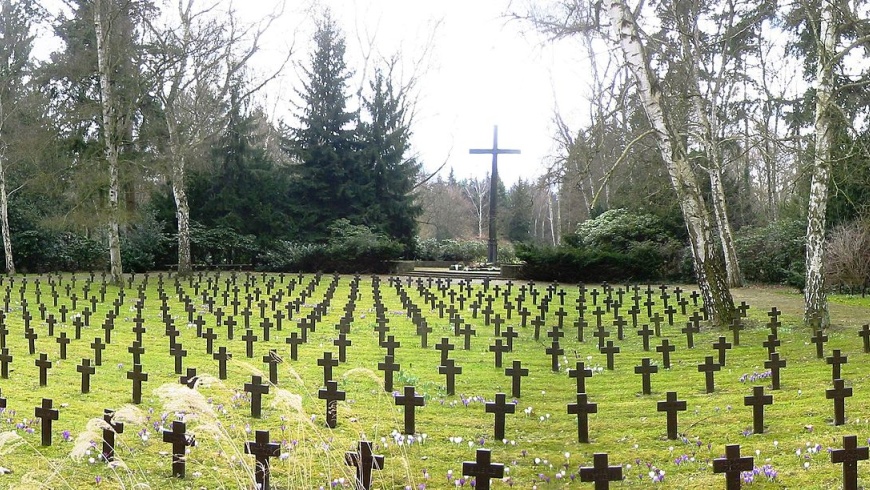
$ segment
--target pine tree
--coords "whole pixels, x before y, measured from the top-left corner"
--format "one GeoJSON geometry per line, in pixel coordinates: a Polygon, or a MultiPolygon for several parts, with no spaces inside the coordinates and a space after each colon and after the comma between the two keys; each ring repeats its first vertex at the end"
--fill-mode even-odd
{"type": "Polygon", "coordinates": [[[379,68],[370,84],[371,95],[363,100],[363,108],[370,120],[359,125],[359,138],[363,149],[361,153],[363,169],[367,176],[366,195],[370,201],[366,209],[365,222],[374,229],[396,239],[410,249],[413,245],[417,229],[416,221],[423,209],[415,202],[415,197],[411,194],[421,165],[413,158],[408,156],[410,132],[408,110],[404,92],[395,88],[391,79],[379,68]]]}
{"type": "Polygon", "coordinates": [[[292,203],[294,220],[299,224],[303,241],[322,241],[327,237],[329,224],[340,218],[346,218],[356,224],[362,223],[366,205],[363,194],[365,182],[358,153],[359,146],[352,123],[357,119],[356,114],[347,109],[347,87],[351,74],[345,62],[345,39],[335,21],[327,11],[318,22],[314,37],[315,49],[311,57],[310,67],[304,70],[307,79],[299,93],[302,99],[300,119],[301,126],[293,131],[288,150],[298,163],[293,169],[294,177],[289,198],[292,203]]]}

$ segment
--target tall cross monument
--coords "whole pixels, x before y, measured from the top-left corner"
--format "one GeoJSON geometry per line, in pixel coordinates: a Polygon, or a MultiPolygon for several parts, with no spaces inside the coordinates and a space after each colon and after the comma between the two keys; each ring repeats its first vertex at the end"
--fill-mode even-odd
{"type": "Polygon", "coordinates": [[[490,185],[489,224],[488,247],[488,262],[492,264],[497,264],[497,242],[496,221],[497,189],[498,175],[497,158],[499,154],[520,154],[520,150],[510,149],[502,149],[498,147],[498,128],[496,124],[493,134],[493,144],[491,149],[469,149],[470,154],[492,154],[492,165],[490,185]]]}

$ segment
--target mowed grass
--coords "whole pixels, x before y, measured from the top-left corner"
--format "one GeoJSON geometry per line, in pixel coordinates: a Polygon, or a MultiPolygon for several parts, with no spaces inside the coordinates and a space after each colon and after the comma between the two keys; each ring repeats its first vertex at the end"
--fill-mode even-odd
{"type": "MultiPolygon", "coordinates": [[[[0,466],[13,472],[0,477],[0,488],[252,488],[254,459],[244,453],[244,441],[252,441],[256,430],[269,430],[272,441],[281,443],[281,457],[272,460],[272,486],[278,488],[353,488],[354,470],[345,464],[345,455],[361,439],[374,441],[376,453],[385,455],[385,469],[374,472],[372,489],[471,487],[462,476],[462,461],[474,460],[476,448],[492,449],[492,460],[506,465],[506,479],[493,482],[493,488],[592,488],[579,480],[579,467],[591,465],[593,453],[608,452],[611,465],[621,465],[625,478],[613,487],[723,488],[725,476],[713,473],[712,460],[723,455],[726,444],[740,444],[743,455],[754,456],[756,467],[776,470],[775,479],[757,473],[749,488],[839,488],[842,468],[831,463],[829,450],[842,447],[842,436],[855,434],[863,446],[870,435],[868,360],[857,333],[860,324],[838,325],[830,330],[825,355],[839,348],[849,359],[841,374],[855,394],[846,401],[847,424],[832,426],[833,404],[824,391],[832,386],[830,365],[817,357],[808,331],[796,315],[781,317],[779,352],[789,365],[782,371],[782,390],[770,391],[770,378],[746,379],[764,371],[767,310],[777,304],[752,304],[739,345],[728,351],[726,365],[715,375],[716,391],[708,395],[698,365],[709,355],[717,356],[711,345],[721,334],[733,342],[733,333],[704,326],[689,350],[681,330],[688,318],[677,313],[673,326],[665,325],[647,353],[627,314],[630,292],[621,311],[629,322],[623,340],[617,340],[612,313],[603,316],[613,341],[621,349],[610,372],[593,336],[595,317],[587,310],[586,342],[578,342],[574,325],[578,287],[564,284],[565,334],[558,372],[552,372],[546,334],[556,323],[560,297],[553,296],[540,339],[533,339],[533,326],[522,327],[516,310],[503,327],[511,325],[520,333],[502,368],[494,368],[493,327],[484,325],[482,313],[474,319],[467,300],[461,317],[478,331],[467,351],[445,316],[425,304],[416,284],[401,283],[432,329],[426,350],[394,287],[383,277],[379,286],[391,334],[399,343],[394,390],[413,384],[427,405],[418,409],[414,439],[402,436],[403,413],[383,387],[384,375],[377,368],[386,351],[379,346],[371,276],[360,278],[346,361],[334,369],[334,376],[347,398],[338,404],[336,429],[325,427],[325,402],[317,397],[324,375],[317,362],[327,350],[338,357],[334,341],[353,277],[238,275],[235,282],[243,309],[246,292],[266,300],[283,289],[277,310],[309,290],[299,310],[264,342],[257,299],[249,322],[258,339],[251,359],[245,356],[243,317],[236,314],[235,338],[230,341],[202,300],[207,281],[218,285],[214,305],[232,314],[222,297],[231,275],[211,273],[176,282],[164,276],[164,290],[187,357],[183,368],[195,367],[202,379],[195,391],[180,385],[162,319],[157,276],[152,273],[143,287],[145,324],[143,370],[149,374],[140,405],[131,405],[130,354],[137,297],[144,277],[138,275],[129,287],[89,394],[80,394],[81,375],[75,370],[82,358],[94,359],[90,343],[105,334],[101,326],[120,289],[110,286],[79,340],[70,343],[67,360],[59,360],[59,347],[39,314],[34,276],[28,277],[24,294],[38,338],[34,355],[29,355],[20,306],[22,276],[11,282],[7,346],[14,357],[9,378],[0,380],[7,407],[0,418],[0,466]],[[577,443],[577,416],[567,414],[567,404],[576,402],[576,382],[566,374],[579,360],[595,371],[586,392],[599,411],[589,417],[590,444],[577,443]],[[262,357],[274,348],[283,356],[278,382],[263,399],[263,418],[251,418],[249,398],[242,388],[254,374],[269,378],[262,357]],[[225,382],[218,379],[218,367],[184,310],[183,295],[188,295],[205,321],[219,336],[214,349],[224,345],[233,355],[225,382]],[[186,455],[187,476],[184,480],[171,477],[171,445],[163,442],[161,430],[170,428],[173,420],[184,420],[198,443],[186,455]],[[331,283],[335,289],[328,310],[293,361],[285,340],[315,305],[324,301],[331,283]],[[117,462],[108,464],[100,460],[100,419],[105,408],[115,409],[126,427],[117,437],[117,462]],[[505,440],[493,440],[493,415],[485,412],[485,403],[501,391],[517,403],[515,414],[507,416],[505,440]],[[679,415],[680,440],[666,439],[665,415],[655,409],[668,391],[676,391],[689,408],[679,415]],[[445,377],[437,372],[441,354],[432,346],[445,336],[457,347],[449,355],[463,371],[456,379],[456,395],[445,394],[445,377]],[[775,403],[765,408],[765,433],[752,435],[752,409],[743,404],[755,385],[764,385],[775,403]],[[34,409],[43,398],[52,398],[61,415],[52,427],[53,445],[43,448],[34,409]],[[641,395],[641,379],[633,370],[647,356],[661,369],[652,378],[652,395],[641,395]],[[510,397],[511,381],[504,371],[516,359],[528,370],[519,399],[510,397]],[[664,337],[677,347],[669,371],[661,368],[661,355],[654,350],[664,337]],[[46,387],[39,386],[35,360],[44,352],[53,363],[46,387]],[[665,476],[655,484],[650,473],[665,476]]],[[[58,319],[60,306],[73,307],[66,288],[72,277],[52,276],[60,297],[54,307],[47,276],[41,278],[41,299],[58,319]]],[[[79,274],[70,292],[82,297],[87,278],[79,274]]],[[[74,337],[71,315],[54,332],[74,337]]],[[[448,304],[450,296],[433,284],[427,288],[448,304]]],[[[866,462],[859,464],[859,483],[868,481],[866,462]]],[[[89,296],[99,296],[99,277],[90,287],[89,296]]],[[[658,288],[653,312],[663,313],[658,288]]],[[[528,293],[523,305],[538,313],[528,293]]],[[[493,306],[504,319],[503,298],[493,306]]],[[[638,325],[649,322],[643,305],[638,325]]],[[[520,292],[516,284],[509,294],[513,303],[520,292]]],[[[485,288],[475,281],[471,298],[485,288]]],[[[450,289],[467,294],[454,279],[450,289]]],[[[91,305],[79,298],[76,312],[91,305]]],[[[265,315],[272,319],[276,310],[269,304],[265,315]]],[[[538,284],[537,289],[545,296],[547,284],[538,284]]]]}

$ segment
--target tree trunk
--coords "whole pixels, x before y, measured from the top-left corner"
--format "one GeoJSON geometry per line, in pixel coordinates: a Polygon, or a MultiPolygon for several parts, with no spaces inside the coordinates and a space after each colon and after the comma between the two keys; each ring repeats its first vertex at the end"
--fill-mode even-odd
{"type": "Polygon", "coordinates": [[[709,173],[711,188],[711,196],[719,237],[723,252],[726,272],[729,287],[741,287],[743,283],[740,268],[726,206],[724,189],[721,176],[721,169],[718,164],[714,164],[713,168],[709,169],[709,173]]]}
{"type": "Polygon", "coordinates": [[[806,238],[805,305],[804,319],[806,323],[822,328],[829,326],[829,317],[824,276],[825,236],[825,225],[831,167],[831,156],[833,133],[833,110],[832,106],[833,76],[832,58],[837,40],[833,16],[834,6],[828,2],[822,2],[820,17],[818,55],[816,83],[815,132],[815,146],[812,181],[809,195],[806,238]]]}
{"type": "Polygon", "coordinates": [[[2,237],[5,259],[6,273],[14,276],[15,272],[11,239],[11,235],[8,218],[8,198],[6,186],[5,162],[3,156],[0,154],[0,231],[2,231],[2,237]]]}
{"type": "Polygon", "coordinates": [[[94,0],[94,21],[100,85],[102,115],[106,157],[109,169],[108,215],[110,271],[111,281],[115,284],[123,284],[119,230],[119,205],[118,201],[120,189],[118,169],[118,153],[116,104],[110,79],[111,70],[108,64],[108,53],[102,17],[102,0],[94,0]]]}
{"type": "MultiPolygon", "coordinates": [[[[185,188],[185,163],[180,151],[172,151],[173,158],[171,175],[172,179],[172,189],[176,207],[176,213],[178,233],[178,269],[177,271],[180,276],[186,276],[192,273],[192,267],[190,241],[190,213],[188,201],[185,188]]],[[[171,123],[169,127],[175,127],[171,123]]]]}
{"type": "Polygon", "coordinates": [[[673,187],[676,192],[688,232],[699,289],[704,300],[704,305],[713,323],[721,326],[730,323],[735,313],[732,299],[720,257],[715,249],[711,227],[711,220],[698,185],[688,161],[685,147],[669,121],[660,100],[661,95],[640,38],[634,17],[622,0],[611,0],[609,11],[627,65],[637,81],[639,95],[651,124],[656,134],[658,145],[673,187]]]}
{"type": "Polygon", "coordinates": [[[176,212],[178,231],[178,274],[182,276],[189,275],[192,271],[190,243],[190,215],[188,202],[183,182],[173,179],[172,187],[176,208],[176,212]]]}

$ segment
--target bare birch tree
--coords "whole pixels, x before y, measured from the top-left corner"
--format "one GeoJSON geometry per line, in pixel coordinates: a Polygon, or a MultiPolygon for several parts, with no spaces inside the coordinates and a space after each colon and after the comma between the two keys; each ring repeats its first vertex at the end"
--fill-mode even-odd
{"type": "MultiPolygon", "coordinates": [[[[184,275],[192,271],[190,231],[190,212],[186,190],[186,174],[188,167],[204,149],[204,145],[221,131],[224,108],[233,85],[242,84],[248,62],[259,49],[259,40],[274,18],[270,16],[259,25],[244,27],[239,26],[232,12],[219,11],[217,3],[204,7],[195,0],[180,0],[175,11],[167,14],[163,24],[155,20],[145,20],[152,47],[151,56],[146,63],[146,70],[152,81],[155,95],[161,109],[167,140],[162,148],[162,158],[168,167],[168,174],[176,207],[178,251],[178,273],[184,275]]],[[[267,79],[259,81],[246,91],[240,91],[242,101],[266,83],[267,79]]]]}
{"type": "Polygon", "coordinates": [[[119,153],[121,140],[118,102],[113,89],[113,70],[111,65],[108,39],[112,25],[108,13],[114,11],[110,7],[114,0],[94,0],[94,26],[96,37],[96,48],[97,52],[103,137],[109,176],[108,203],[108,238],[111,281],[116,284],[123,284],[119,227],[120,216],[118,199],[120,194],[119,173],[119,153]]]}
{"type": "Polygon", "coordinates": [[[609,15],[625,61],[637,83],[638,94],[655,133],[659,148],[678,199],[687,228],[694,261],[694,267],[699,287],[705,303],[705,307],[714,323],[721,325],[730,323],[734,315],[734,306],[720,257],[717,253],[712,231],[711,218],[699,186],[692,171],[682,138],[677,133],[661,101],[661,91],[658,86],[658,80],[651,68],[649,59],[633,13],[622,0],[610,0],[609,15]]]}

